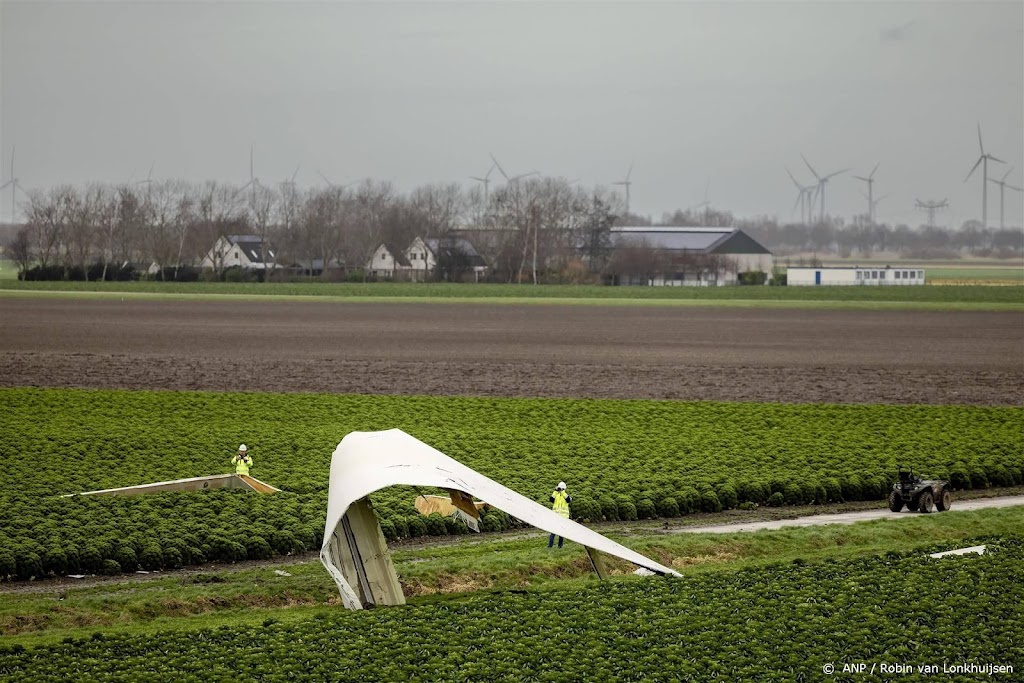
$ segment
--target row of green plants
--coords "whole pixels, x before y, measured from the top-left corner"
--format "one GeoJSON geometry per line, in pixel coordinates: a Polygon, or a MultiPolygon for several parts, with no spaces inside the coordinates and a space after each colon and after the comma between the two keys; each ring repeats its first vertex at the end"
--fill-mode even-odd
{"type": "Polygon", "coordinates": [[[1020,537],[972,539],[989,545],[987,554],[933,559],[920,550],[854,560],[782,563],[750,569],[696,574],[679,579],[656,577],[602,582],[568,588],[476,594],[415,605],[358,612],[319,610],[307,619],[282,623],[271,617],[255,627],[224,626],[195,631],[166,631],[149,634],[104,634],[65,638],[62,643],[38,647],[0,646],[0,679],[31,683],[64,679],[88,683],[111,680],[134,681],[431,681],[696,681],[715,680],[776,681],[859,680],[844,667],[885,663],[911,667],[899,674],[899,680],[1014,680],[1024,668],[1024,542],[1020,537]],[[1013,667],[996,675],[925,673],[917,667],[968,664],[1013,667]]]}
{"type": "Polygon", "coordinates": [[[922,302],[992,303],[1021,304],[1024,299],[1024,286],[997,286],[975,285],[962,286],[866,287],[826,286],[812,287],[642,287],[586,285],[546,285],[538,286],[513,284],[360,282],[333,283],[176,282],[145,281],[125,282],[85,282],[7,281],[3,286],[9,289],[36,290],[136,292],[190,294],[281,295],[361,297],[527,298],[728,300],[805,301],[922,302]]]}
{"type": "MultiPolygon", "coordinates": [[[[330,455],[347,432],[399,427],[501,483],[545,505],[556,482],[568,481],[574,518],[584,522],[664,518],[731,508],[884,499],[901,464],[928,476],[949,479],[955,489],[1024,484],[1024,409],[947,406],[857,406],[697,403],[652,401],[244,394],[16,389],[0,390],[0,576],[27,578],[49,574],[131,571],[264,557],[318,548],[323,533],[330,455]],[[244,440],[254,457],[253,475],[285,491],[271,496],[222,491],[131,497],[58,497],[63,494],[231,471],[230,457],[244,440]]],[[[393,486],[371,496],[389,540],[468,532],[459,521],[420,516],[413,505],[420,490],[393,486]]],[[[516,523],[499,511],[489,511],[482,520],[483,531],[499,531],[516,523]]]]}

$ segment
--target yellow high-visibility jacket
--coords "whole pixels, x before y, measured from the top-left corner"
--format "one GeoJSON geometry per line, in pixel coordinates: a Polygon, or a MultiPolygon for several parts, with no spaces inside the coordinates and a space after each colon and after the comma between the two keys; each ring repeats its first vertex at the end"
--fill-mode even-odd
{"type": "Polygon", "coordinates": [[[555,513],[566,518],[570,518],[570,512],[569,503],[571,498],[565,491],[555,490],[550,497],[553,504],[552,508],[555,513]]]}
{"type": "Polygon", "coordinates": [[[238,474],[249,475],[249,469],[252,465],[252,459],[250,455],[241,456],[237,454],[232,458],[232,464],[235,465],[235,473],[238,474]]]}

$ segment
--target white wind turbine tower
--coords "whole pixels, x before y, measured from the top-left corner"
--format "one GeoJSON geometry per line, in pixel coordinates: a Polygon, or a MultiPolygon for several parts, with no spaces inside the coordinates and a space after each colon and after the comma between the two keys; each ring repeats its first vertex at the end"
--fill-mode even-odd
{"type": "Polygon", "coordinates": [[[873,199],[873,176],[881,162],[878,162],[868,177],[854,176],[857,179],[866,182],[868,187],[867,199],[868,201],[868,217],[869,223],[873,225],[875,221],[874,207],[876,203],[873,199]]]}
{"type": "Polygon", "coordinates": [[[630,213],[630,189],[632,183],[630,179],[633,165],[632,162],[623,181],[614,182],[611,184],[624,186],[625,190],[625,210],[627,215],[630,213]]]}
{"type": "Polygon", "coordinates": [[[833,177],[851,169],[846,168],[821,177],[810,164],[805,157],[801,153],[801,156],[809,169],[818,181],[818,187],[817,192],[820,197],[820,220],[824,222],[825,214],[825,187],[828,181],[833,177]]]}
{"type": "Polygon", "coordinates": [[[987,227],[987,187],[989,179],[987,172],[987,164],[989,160],[999,163],[1006,163],[1001,160],[993,156],[986,153],[983,146],[980,126],[980,122],[977,126],[980,155],[977,161],[963,181],[966,183],[980,164],[983,168],[982,179],[983,190],[982,197],[983,202],[982,211],[982,219],[983,229],[987,227]]]}
{"type": "Polygon", "coordinates": [[[16,193],[18,189],[19,180],[15,174],[14,165],[15,149],[12,145],[12,150],[10,164],[10,179],[0,187],[0,191],[9,186],[11,187],[11,225],[15,225],[16,215],[16,193]]]}
{"type": "MultiPolygon", "coordinates": [[[[155,166],[155,162],[153,162],[150,167],[149,171],[145,180],[139,181],[135,184],[141,185],[145,184],[147,187],[147,202],[151,195],[152,177],[152,173],[155,166]]],[[[134,176],[134,170],[133,173],[134,176]]]]}
{"type": "Polygon", "coordinates": [[[869,201],[871,209],[871,213],[869,214],[871,223],[874,224],[875,217],[877,214],[877,205],[889,196],[888,194],[882,196],[876,199],[872,199],[866,194],[862,192],[861,194],[869,201]]]}
{"type": "Polygon", "coordinates": [[[1006,187],[1019,192],[1024,192],[1024,188],[1019,187],[1006,183],[1006,179],[1015,168],[1011,166],[1009,170],[1004,174],[1000,180],[989,178],[990,181],[1000,186],[1000,229],[1005,228],[1004,217],[1004,192],[1006,187]]]}
{"type": "Polygon", "coordinates": [[[254,145],[250,145],[250,180],[237,191],[242,192],[251,187],[251,210],[255,213],[256,197],[256,189],[260,182],[258,178],[254,174],[254,145]]]}
{"type": "Polygon", "coordinates": [[[809,223],[812,215],[814,196],[817,185],[802,186],[786,167],[787,174],[798,190],[798,196],[793,206],[791,212],[795,212],[797,205],[800,205],[801,215],[801,223],[805,225],[809,223]]]}
{"type": "Polygon", "coordinates": [[[484,177],[469,176],[470,178],[479,182],[483,185],[484,195],[484,206],[488,206],[489,188],[489,184],[490,182],[489,177],[496,165],[493,162],[492,165],[487,172],[484,177]]]}

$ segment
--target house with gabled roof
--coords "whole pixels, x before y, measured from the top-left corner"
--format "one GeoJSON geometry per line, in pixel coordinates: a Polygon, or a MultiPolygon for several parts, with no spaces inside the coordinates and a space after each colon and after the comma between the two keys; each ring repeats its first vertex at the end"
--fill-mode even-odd
{"type": "Polygon", "coordinates": [[[275,253],[272,247],[258,236],[254,235],[222,235],[204,258],[201,264],[202,268],[211,268],[219,272],[231,267],[240,267],[244,269],[261,270],[278,267],[275,253]]]}
{"type": "Polygon", "coordinates": [[[471,242],[463,237],[446,236],[440,237],[415,238],[411,244],[404,252],[409,264],[409,278],[419,281],[433,279],[439,275],[441,280],[460,280],[470,273],[477,282],[487,271],[486,262],[471,242]]]}
{"type": "Polygon", "coordinates": [[[657,286],[713,286],[739,283],[739,274],[757,272],[770,275],[773,268],[773,259],[770,251],[741,230],[733,227],[705,227],[646,226],[612,228],[610,232],[613,255],[633,251],[633,259],[620,259],[620,271],[612,276],[618,284],[641,284],[657,286]]]}
{"type": "Polygon", "coordinates": [[[403,277],[404,273],[410,269],[410,264],[403,251],[399,249],[393,244],[381,243],[373,253],[367,265],[366,270],[368,277],[379,279],[391,280],[403,277]]]}

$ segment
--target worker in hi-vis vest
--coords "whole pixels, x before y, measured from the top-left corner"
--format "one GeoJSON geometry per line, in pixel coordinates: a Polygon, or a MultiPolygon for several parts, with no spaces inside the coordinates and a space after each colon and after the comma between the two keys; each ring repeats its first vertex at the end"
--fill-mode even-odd
{"type": "Polygon", "coordinates": [[[237,454],[230,460],[235,467],[235,474],[245,475],[249,475],[249,470],[253,463],[251,457],[245,444],[241,444],[237,454]]]}
{"type": "MultiPolygon", "coordinates": [[[[564,481],[559,483],[550,497],[550,501],[554,512],[559,515],[566,518],[570,518],[570,509],[571,497],[566,491],[566,485],[564,481]]],[[[552,548],[554,542],[555,534],[551,533],[549,537],[548,548],[552,548]]],[[[562,536],[558,536],[558,547],[562,549],[564,540],[562,536]]]]}

